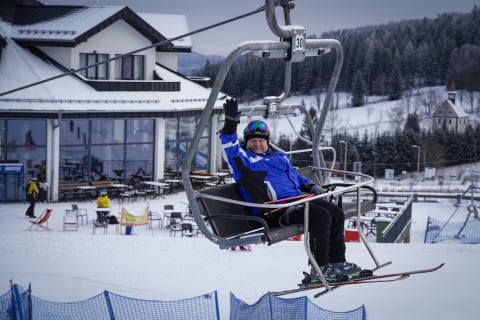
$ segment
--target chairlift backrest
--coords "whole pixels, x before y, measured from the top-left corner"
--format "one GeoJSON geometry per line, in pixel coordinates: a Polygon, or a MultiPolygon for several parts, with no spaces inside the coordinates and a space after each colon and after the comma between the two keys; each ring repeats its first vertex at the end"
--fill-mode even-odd
{"type": "MultiPolygon", "coordinates": [[[[236,205],[228,202],[218,201],[211,199],[202,197],[198,199],[203,209],[203,215],[213,216],[218,215],[227,215],[250,216],[251,212],[249,207],[245,206],[236,205]]],[[[210,224],[217,236],[224,237],[228,237],[247,232],[260,227],[260,225],[252,221],[244,220],[237,220],[220,219],[216,220],[210,220],[210,224]]],[[[217,196],[224,197],[229,199],[243,201],[236,183],[224,185],[215,188],[211,188],[200,191],[200,193],[217,196]]]]}

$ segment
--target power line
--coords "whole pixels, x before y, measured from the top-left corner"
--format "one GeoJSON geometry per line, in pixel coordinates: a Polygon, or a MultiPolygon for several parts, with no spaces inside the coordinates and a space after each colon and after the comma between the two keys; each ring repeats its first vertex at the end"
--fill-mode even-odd
{"type": "Polygon", "coordinates": [[[121,55],[116,56],[100,62],[90,65],[73,70],[68,71],[58,75],[22,86],[17,88],[0,93],[0,96],[2,96],[29,88],[44,83],[69,75],[103,64],[108,63],[117,59],[132,55],[139,52],[160,46],[180,39],[189,36],[215,28],[247,17],[256,14],[265,10],[265,5],[247,13],[213,24],[196,30],[191,32],[161,41],[156,43],[121,55]]]}

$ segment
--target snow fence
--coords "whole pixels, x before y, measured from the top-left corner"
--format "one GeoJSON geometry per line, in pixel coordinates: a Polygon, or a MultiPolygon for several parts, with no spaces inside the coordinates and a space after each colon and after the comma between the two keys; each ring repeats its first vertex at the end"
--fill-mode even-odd
{"type": "Polygon", "coordinates": [[[424,241],[426,243],[434,243],[444,241],[457,241],[463,243],[476,244],[480,243],[480,219],[467,219],[462,222],[458,221],[454,222],[448,220],[445,222],[428,217],[424,241]]]}
{"type": "MultiPolygon", "coordinates": [[[[31,294],[31,290],[25,290],[15,283],[9,291],[0,297],[0,320],[22,320],[26,319],[49,320],[66,319],[79,320],[102,319],[111,320],[134,319],[154,319],[185,320],[189,319],[220,320],[217,291],[192,298],[172,301],[143,300],[126,297],[107,291],[86,300],[74,302],[52,302],[41,299],[31,294]]],[[[287,299],[276,297],[266,294],[260,298],[258,302],[252,305],[248,305],[230,293],[230,320],[246,319],[250,320],[263,319],[269,320],[278,319],[306,319],[347,320],[366,319],[366,314],[364,306],[348,312],[336,312],[325,310],[315,305],[306,297],[287,299]]]]}

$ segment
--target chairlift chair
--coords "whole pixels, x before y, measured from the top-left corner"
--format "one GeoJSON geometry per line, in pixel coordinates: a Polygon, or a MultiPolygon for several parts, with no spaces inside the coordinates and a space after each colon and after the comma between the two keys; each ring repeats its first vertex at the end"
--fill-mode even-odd
{"type": "MultiPolygon", "coordinates": [[[[284,91],[277,97],[265,97],[263,105],[238,108],[246,115],[263,115],[264,117],[286,115],[294,109],[300,109],[306,114],[307,124],[312,134],[311,148],[314,168],[319,170],[317,174],[321,186],[328,181],[325,162],[319,148],[321,134],[326,117],[332,103],[333,94],[340,72],[343,59],[343,50],[339,41],[332,39],[305,39],[305,31],[302,27],[289,25],[285,26],[278,25],[275,15],[276,0],[265,0],[267,22],[272,32],[284,40],[279,42],[264,41],[258,42],[244,42],[231,52],[224,61],[218,73],[205,107],[197,125],[196,131],[190,142],[182,167],[182,179],[189,202],[190,209],[199,228],[206,238],[224,249],[237,246],[261,243],[273,244],[303,232],[306,252],[313,266],[319,273],[326,290],[331,290],[309,248],[308,228],[309,200],[338,196],[344,192],[355,192],[360,200],[360,188],[372,182],[374,178],[360,173],[347,172],[357,178],[356,183],[307,199],[299,199],[289,203],[258,204],[246,202],[239,196],[237,186],[233,184],[202,190],[194,190],[190,177],[192,165],[200,140],[207,125],[213,126],[209,132],[214,132],[216,125],[211,118],[216,102],[219,109],[224,101],[216,101],[230,68],[238,57],[248,51],[261,58],[279,58],[285,60],[285,72],[284,91]],[[332,49],[335,51],[335,62],[327,92],[318,121],[314,124],[307,111],[302,105],[286,105],[282,103],[289,94],[292,68],[292,63],[301,62],[307,57],[325,54],[332,49]],[[254,207],[268,209],[286,208],[295,205],[303,205],[305,214],[305,226],[290,225],[283,228],[269,228],[263,219],[251,215],[249,208],[254,207]]],[[[360,235],[377,267],[381,266],[368,244],[364,236],[360,235]]],[[[282,2],[285,19],[289,24],[289,8],[282,2]]],[[[361,202],[357,200],[357,214],[359,219],[361,202]]]]}

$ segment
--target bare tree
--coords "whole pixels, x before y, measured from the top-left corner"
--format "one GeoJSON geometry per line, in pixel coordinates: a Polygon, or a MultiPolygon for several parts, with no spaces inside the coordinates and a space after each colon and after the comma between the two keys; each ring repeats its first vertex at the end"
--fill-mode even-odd
{"type": "Polygon", "coordinates": [[[390,122],[395,125],[395,129],[397,130],[401,130],[404,122],[406,118],[406,111],[405,102],[404,100],[400,100],[388,113],[388,117],[390,122]]]}
{"type": "MultiPolygon", "coordinates": [[[[413,96],[412,90],[405,90],[402,97],[403,103],[405,107],[407,114],[409,114],[411,113],[413,96]]],[[[415,112],[416,111],[414,107],[413,106],[415,112]]]]}
{"type": "Polygon", "coordinates": [[[434,90],[429,90],[419,95],[417,99],[417,104],[424,109],[419,113],[429,117],[432,115],[434,110],[439,103],[438,91],[434,90]]]}
{"type": "Polygon", "coordinates": [[[343,122],[341,117],[339,114],[338,110],[334,109],[336,110],[330,110],[327,115],[327,117],[325,121],[324,131],[328,133],[330,136],[330,138],[333,137],[336,131],[341,130],[342,122],[343,122]]]}
{"type": "Polygon", "coordinates": [[[381,123],[382,125],[384,112],[380,112],[378,113],[379,115],[377,121],[375,123],[374,132],[374,136],[377,136],[380,128],[381,123]]]}
{"type": "Polygon", "coordinates": [[[369,105],[367,107],[367,120],[368,124],[370,122],[370,118],[374,111],[374,110],[373,106],[369,105]]]}

